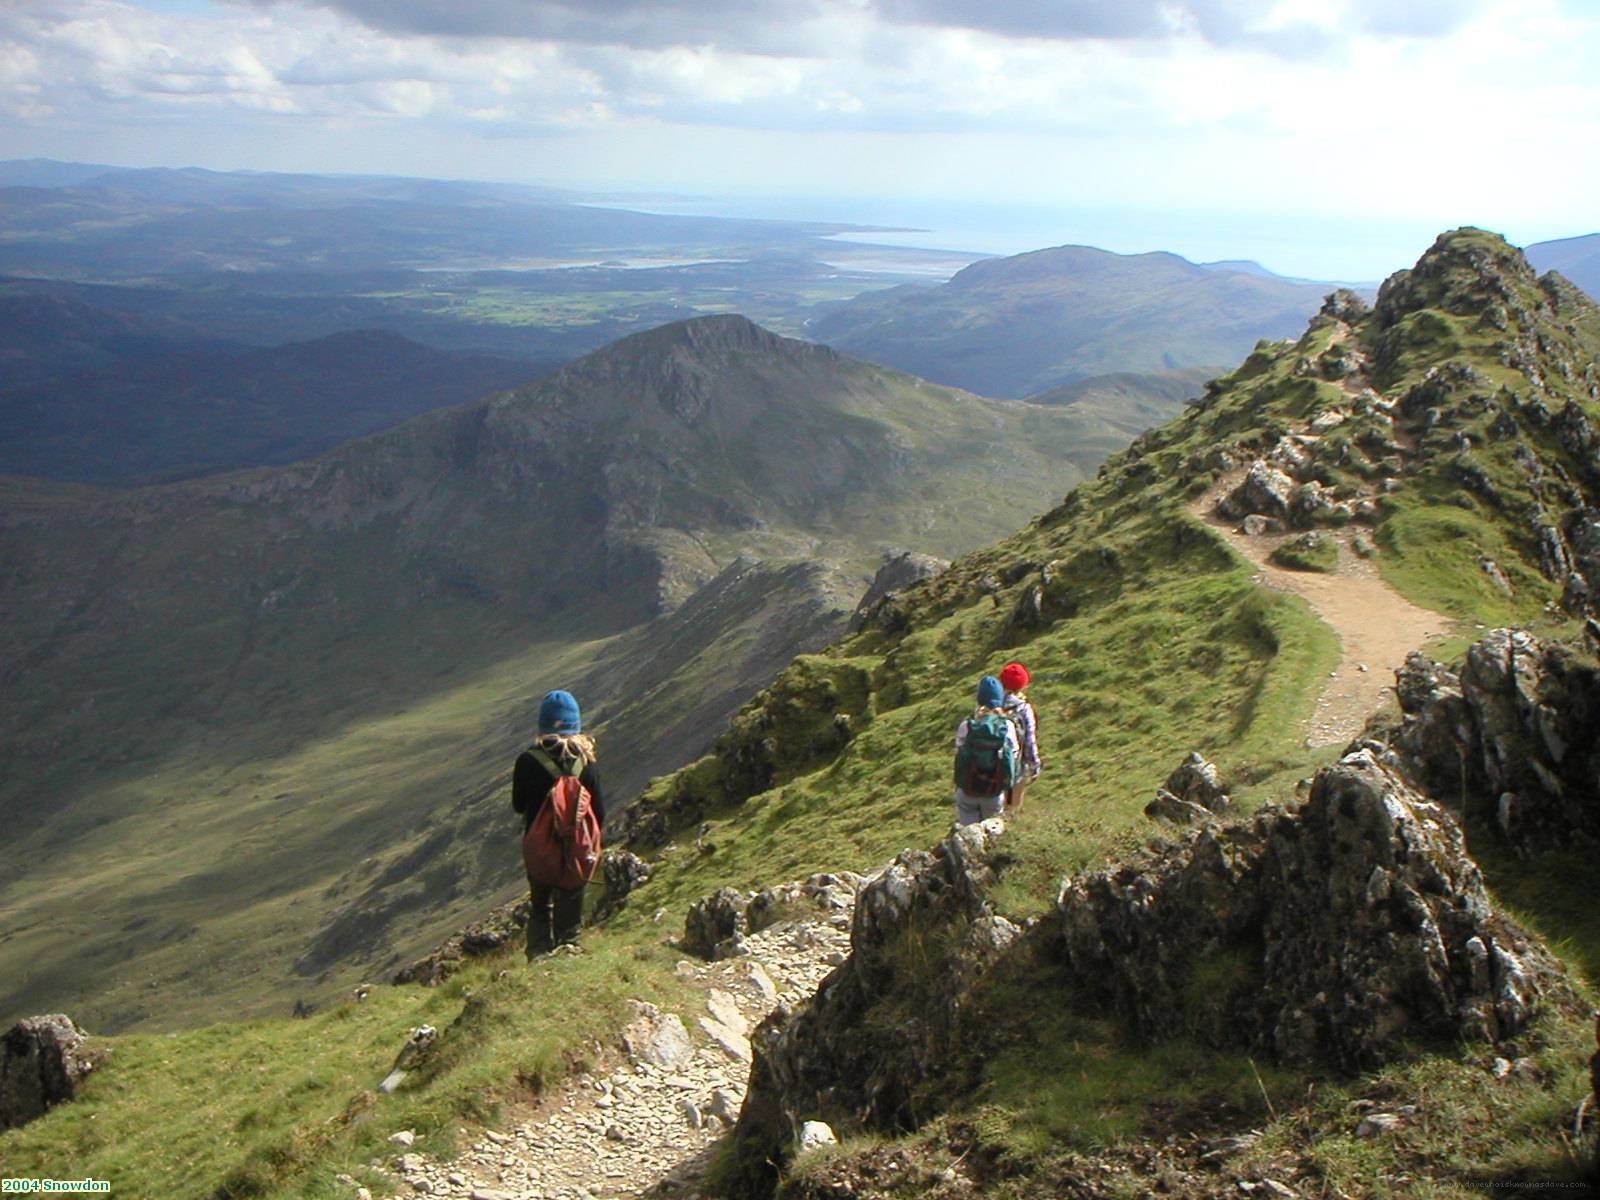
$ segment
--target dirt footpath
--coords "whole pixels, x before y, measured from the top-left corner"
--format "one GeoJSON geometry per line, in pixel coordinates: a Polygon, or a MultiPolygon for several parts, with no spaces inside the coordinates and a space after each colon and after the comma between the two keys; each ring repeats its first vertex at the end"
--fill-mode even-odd
{"type": "Polygon", "coordinates": [[[1338,567],[1333,574],[1285,569],[1268,560],[1274,549],[1297,534],[1246,535],[1215,512],[1217,501],[1235,486],[1242,475],[1232,475],[1190,505],[1190,512],[1216,530],[1236,551],[1258,568],[1257,581],[1264,587],[1305,597],[1315,613],[1337,633],[1342,649],[1340,663],[1328,679],[1305,737],[1309,746],[1346,742],[1359,733],[1369,715],[1382,705],[1407,654],[1452,631],[1452,619],[1412,604],[1382,580],[1373,562],[1351,549],[1351,531],[1323,531],[1338,544],[1338,567]]]}

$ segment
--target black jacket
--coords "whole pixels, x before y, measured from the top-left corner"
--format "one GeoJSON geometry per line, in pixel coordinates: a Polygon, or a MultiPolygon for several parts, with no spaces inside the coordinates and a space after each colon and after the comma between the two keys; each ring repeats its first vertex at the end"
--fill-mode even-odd
{"type": "MultiPolygon", "coordinates": [[[[512,785],[512,808],[523,817],[524,833],[531,823],[549,790],[554,786],[555,778],[529,751],[523,751],[515,762],[512,785]]],[[[592,810],[603,829],[605,822],[605,808],[597,766],[592,762],[587,764],[579,776],[580,782],[590,794],[592,810]]]]}

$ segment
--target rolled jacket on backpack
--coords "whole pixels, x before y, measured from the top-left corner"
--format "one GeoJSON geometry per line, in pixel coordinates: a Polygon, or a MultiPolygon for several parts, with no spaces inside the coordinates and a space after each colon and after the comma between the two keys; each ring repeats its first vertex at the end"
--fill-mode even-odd
{"type": "MultiPolygon", "coordinates": [[[[524,751],[516,760],[513,773],[512,808],[522,816],[524,833],[536,814],[538,808],[557,780],[530,751],[524,751]]],[[[579,775],[579,780],[589,793],[591,808],[603,828],[605,823],[605,809],[599,774],[595,762],[589,761],[579,775]]]]}

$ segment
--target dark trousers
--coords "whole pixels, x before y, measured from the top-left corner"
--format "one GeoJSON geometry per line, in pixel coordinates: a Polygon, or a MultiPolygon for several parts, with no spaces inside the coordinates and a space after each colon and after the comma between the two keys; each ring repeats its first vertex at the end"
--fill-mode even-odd
{"type": "Polygon", "coordinates": [[[582,914],[583,887],[570,890],[531,882],[531,908],[527,928],[527,953],[530,958],[548,952],[559,944],[575,944],[578,940],[582,914]]]}

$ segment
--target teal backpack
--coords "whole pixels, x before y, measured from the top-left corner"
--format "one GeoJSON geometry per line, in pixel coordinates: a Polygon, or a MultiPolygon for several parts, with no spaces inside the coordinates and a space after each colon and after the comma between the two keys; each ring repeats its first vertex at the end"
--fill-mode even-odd
{"type": "Polygon", "coordinates": [[[955,755],[954,782],[968,797],[988,799],[1001,794],[1011,787],[1018,775],[1016,754],[1012,740],[1007,737],[1010,720],[1001,713],[991,710],[981,710],[968,720],[966,737],[955,755]]]}

